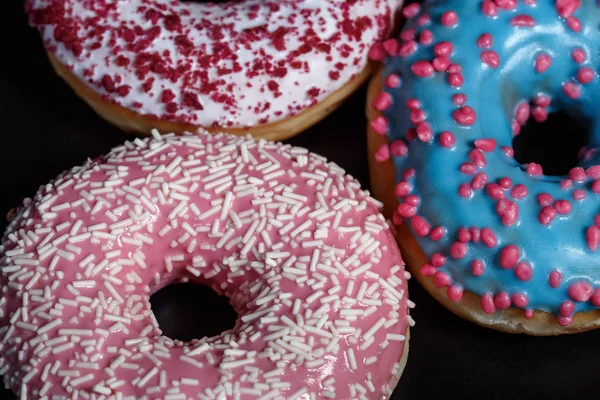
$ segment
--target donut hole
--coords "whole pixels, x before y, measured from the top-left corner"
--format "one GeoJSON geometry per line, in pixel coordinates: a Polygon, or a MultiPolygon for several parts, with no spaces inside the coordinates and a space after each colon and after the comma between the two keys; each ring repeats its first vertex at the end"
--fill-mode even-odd
{"type": "Polygon", "coordinates": [[[227,297],[219,295],[208,286],[189,282],[184,283],[173,283],[162,288],[150,297],[151,308],[157,320],[163,335],[175,340],[186,342],[205,337],[219,336],[222,332],[232,329],[235,325],[238,316],[227,297]]]}
{"type": "Polygon", "coordinates": [[[527,122],[521,129],[521,131],[513,140],[514,157],[520,164],[536,163],[541,165],[544,175],[555,176],[567,175],[571,169],[579,165],[581,151],[588,143],[588,132],[579,121],[563,111],[550,113],[544,122],[538,122],[531,118],[527,122]]]}

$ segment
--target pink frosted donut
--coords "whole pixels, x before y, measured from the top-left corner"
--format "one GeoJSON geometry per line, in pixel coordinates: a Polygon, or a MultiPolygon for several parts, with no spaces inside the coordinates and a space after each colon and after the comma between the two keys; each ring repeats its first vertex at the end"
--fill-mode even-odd
{"type": "Polygon", "coordinates": [[[388,399],[403,369],[408,349],[409,306],[404,266],[399,251],[376,202],[341,168],[302,148],[243,137],[202,133],[180,137],[155,133],[153,138],[137,139],[114,149],[106,156],[71,170],[41,188],[33,200],[27,200],[10,224],[1,244],[0,368],[7,386],[24,399],[286,399],[388,399]],[[219,335],[186,343],[163,336],[149,304],[150,294],[181,278],[209,286],[228,297],[239,316],[234,328],[219,335]]]}

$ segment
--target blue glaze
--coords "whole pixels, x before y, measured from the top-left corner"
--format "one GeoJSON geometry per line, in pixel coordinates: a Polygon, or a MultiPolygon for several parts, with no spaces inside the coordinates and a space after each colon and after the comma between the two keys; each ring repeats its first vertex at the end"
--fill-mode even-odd
{"type": "MultiPolygon", "coordinates": [[[[435,135],[433,143],[409,142],[409,154],[405,157],[393,157],[399,182],[405,168],[415,168],[416,176],[410,180],[414,193],[422,197],[418,212],[432,227],[443,226],[447,232],[441,242],[416,236],[419,244],[427,255],[439,252],[447,256],[447,264],[438,269],[450,275],[454,283],[475,294],[526,293],[529,298],[528,309],[538,309],[557,314],[560,304],[569,299],[567,289],[571,283],[584,280],[600,288],[600,250],[593,252],[588,249],[585,232],[594,222],[594,215],[600,212],[600,196],[590,191],[592,180],[574,184],[571,190],[562,190],[558,182],[565,177],[529,176],[516,161],[505,156],[499,147],[512,145],[511,120],[520,101],[529,101],[542,92],[552,98],[551,111],[561,109],[585,123],[590,133],[589,148],[600,147],[599,107],[600,103],[600,79],[597,75],[591,83],[582,86],[581,97],[572,101],[561,89],[565,82],[574,82],[579,66],[589,66],[597,72],[600,59],[600,10],[596,0],[584,0],[574,15],[582,22],[581,33],[571,31],[555,9],[554,0],[538,0],[535,6],[519,3],[516,10],[499,10],[496,17],[488,17],[481,12],[482,1],[468,0],[426,1],[418,15],[407,22],[405,29],[415,29],[417,34],[425,29],[432,30],[434,40],[430,46],[419,45],[418,50],[407,58],[398,57],[387,59],[383,76],[393,73],[402,77],[402,85],[397,89],[384,89],[392,96],[393,104],[384,114],[389,123],[388,141],[400,140],[412,126],[405,101],[414,97],[419,100],[435,135]],[[478,138],[494,138],[499,146],[492,153],[485,153],[487,165],[482,171],[489,175],[488,183],[508,176],[515,184],[525,184],[530,192],[525,199],[515,200],[506,192],[506,197],[519,205],[519,221],[511,227],[504,226],[495,211],[496,202],[487,195],[485,189],[476,191],[467,199],[458,196],[458,185],[470,182],[474,177],[461,174],[458,167],[469,160],[468,154],[478,138]],[[411,72],[411,65],[418,60],[434,60],[433,45],[447,40],[455,46],[450,60],[461,65],[465,81],[461,88],[453,88],[447,82],[447,73],[436,73],[430,78],[419,78],[411,72]],[[493,229],[499,244],[491,250],[482,243],[469,243],[467,256],[459,261],[450,257],[449,246],[458,239],[458,228],[472,226],[493,229]],[[500,249],[513,243],[521,249],[521,259],[533,267],[533,278],[525,283],[517,279],[512,269],[506,270],[499,266],[500,249]],[[537,221],[541,208],[536,199],[539,193],[549,193],[555,200],[566,199],[573,204],[573,211],[565,216],[559,214],[548,227],[537,221]],[[450,98],[459,92],[468,96],[466,104],[477,112],[477,121],[471,126],[461,126],[450,116],[457,107],[450,98]],[[552,56],[553,62],[548,70],[539,75],[534,68],[535,58],[542,51],[552,56]],[[482,50],[495,50],[500,56],[500,67],[494,70],[480,60],[482,50]],[[509,21],[521,13],[535,18],[536,27],[512,27],[509,21]],[[456,140],[455,149],[449,150],[439,145],[439,134],[444,131],[452,131],[456,140]],[[455,11],[459,17],[457,26],[450,28],[439,23],[445,11],[455,11]],[[482,33],[492,34],[493,42],[489,49],[479,49],[475,42],[482,33]],[[482,259],[486,266],[484,274],[478,278],[471,273],[471,261],[482,259]],[[551,288],[548,282],[550,271],[560,270],[563,278],[558,289],[551,288]],[[581,65],[572,60],[571,53],[575,47],[585,49],[587,60],[581,65]],[[573,189],[585,189],[588,197],[583,201],[572,200],[573,189]],[[431,23],[420,27],[416,20],[425,13],[430,15],[431,23]]],[[[597,308],[590,301],[576,304],[575,312],[588,311],[597,308]]],[[[585,168],[600,163],[599,155],[579,165],[585,168]]]]}

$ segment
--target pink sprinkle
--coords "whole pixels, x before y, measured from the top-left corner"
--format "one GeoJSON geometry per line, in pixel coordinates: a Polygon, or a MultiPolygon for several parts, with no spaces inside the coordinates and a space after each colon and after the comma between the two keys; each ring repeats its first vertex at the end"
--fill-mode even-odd
{"type": "Polygon", "coordinates": [[[413,40],[408,40],[410,41],[405,42],[401,45],[399,50],[398,53],[399,56],[404,58],[408,57],[416,52],[418,46],[417,42],[413,40]]]}
{"type": "Polygon", "coordinates": [[[419,42],[424,45],[428,45],[432,43],[433,41],[433,33],[429,30],[427,29],[422,31],[419,38],[419,42]]]}
{"type": "Polygon", "coordinates": [[[528,304],[528,297],[526,294],[518,293],[514,293],[511,298],[512,302],[516,307],[523,308],[527,306],[528,304]]]}
{"type": "Polygon", "coordinates": [[[495,0],[496,5],[500,8],[508,10],[514,10],[517,6],[517,0],[495,0]]]}
{"type": "Polygon", "coordinates": [[[477,166],[475,164],[466,162],[466,163],[461,164],[460,168],[459,168],[462,174],[469,175],[475,174],[477,170],[477,166]]]}
{"type": "Polygon", "coordinates": [[[495,296],[494,301],[495,307],[502,310],[510,308],[511,302],[509,294],[505,292],[500,292],[495,296]]]}
{"type": "Polygon", "coordinates": [[[431,19],[429,15],[427,14],[422,14],[417,20],[418,27],[419,26],[423,26],[428,25],[431,21],[431,19]]]}
{"type": "Polygon", "coordinates": [[[430,236],[431,240],[438,241],[442,239],[445,234],[445,229],[442,227],[435,227],[431,232],[430,236]]]}
{"type": "Polygon", "coordinates": [[[600,180],[595,180],[593,184],[592,185],[592,191],[597,194],[600,194],[600,180]]]}
{"type": "Polygon", "coordinates": [[[558,321],[559,325],[564,327],[570,325],[572,322],[572,317],[564,317],[560,316],[557,319],[557,323],[558,321]]]}
{"type": "Polygon", "coordinates": [[[455,143],[455,139],[453,134],[451,132],[445,131],[440,134],[440,143],[442,147],[447,148],[453,148],[455,143]]]}
{"type": "Polygon", "coordinates": [[[392,216],[392,221],[396,226],[400,226],[404,224],[404,218],[397,213],[395,210],[392,216]]]}
{"type": "Polygon", "coordinates": [[[461,259],[465,257],[467,253],[467,245],[461,242],[454,242],[450,247],[450,253],[453,258],[457,259],[461,259]]]}
{"type": "Polygon", "coordinates": [[[485,293],[485,294],[481,296],[481,306],[483,311],[488,314],[493,314],[496,310],[493,297],[491,293],[485,293]]]}
{"type": "Polygon", "coordinates": [[[511,179],[507,177],[502,177],[498,182],[499,186],[506,190],[512,187],[512,181],[511,179]]]}
{"type": "Polygon", "coordinates": [[[477,39],[476,43],[479,48],[488,48],[492,46],[493,40],[492,36],[488,33],[484,33],[477,39]]]}
{"type": "Polygon", "coordinates": [[[480,231],[479,229],[475,227],[471,227],[470,230],[472,236],[472,240],[474,243],[478,243],[480,239],[480,231]]]}
{"type": "Polygon", "coordinates": [[[467,243],[471,240],[471,236],[472,236],[469,230],[463,227],[461,227],[458,232],[458,238],[460,242],[467,243]]]}
{"type": "Polygon", "coordinates": [[[536,97],[533,102],[536,106],[543,107],[548,107],[551,103],[551,98],[548,96],[541,94],[537,96],[536,97]]]}
{"type": "Polygon", "coordinates": [[[446,258],[443,254],[439,253],[434,253],[431,258],[431,264],[435,267],[440,267],[446,264],[446,258]]]}
{"type": "Polygon", "coordinates": [[[587,196],[587,194],[585,190],[581,189],[577,189],[573,191],[572,195],[574,200],[581,201],[583,201],[587,196]]]}
{"type": "Polygon", "coordinates": [[[461,300],[463,296],[463,289],[460,287],[455,285],[451,285],[453,286],[448,287],[447,294],[450,300],[456,302],[461,300]]]}
{"type": "Polygon", "coordinates": [[[448,68],[451,63],[450,59],[447,57],[435,57],[437,58],[433,59],[432,64],[435,70],[439,72],[442,72],[447,71],[448,68]]]}
{"type": "Polygon", "coordinates": [[[486,159],[482,151],[478,149],[474,149],[469,152],[469,157],[478,167],[483,168],[486,166],[486,159]]]}
{"type": "Polygon", "coordinates": [[[587,177],[587,175],[584,169],[580,167],[575,167],[570,170],[569,175],[569,179],[570,179],[575,182],[582,182],[586,181],[587,177]]]}
{"type": "Polygon", "coordinates": [[[504,190],[502,187],[495,183],[489,183],[486,187],[486,192],[492,199],[497,200],[503,199],[505,196],[504,190]]]}
{"type": "Polygon", "coordinates": [[[507,157],[512,159],[514,156],[514,150],[512,147],[506,146],[502,146],[501,149],[505,155],[507,157]]]}
{"type": "Polygon", "coordinates": [[[537,200],[538,204],[542,206],[546,206],[550,205],[553,201],[553,197],[550,194],[546,193],[542,193],[537,196],[537,200]]]}
{"type": "Polygon", "coordinates": [[[465,198],[469,198],[472,194],[472,190],[469,184],[465,183],[464,183],[460,185],[458,191],[459,196],[465,198]]]}
{"type": "Polygon", "coordinates": [[[397,211],[400,216],[407,218],[415,216],[417,211],[416,207],[405,203],[403,203],[398,206],[397,211]]]}
{"type": "Polygon", "coordinates": [[[425,120],[427,115],[426,114],[423,110],[417,109],[413,109],[410,114],[410,119],[412,123],[417,124],[420,122],[425,120]]]}
{"type": "Polygon", "coordinates": [[[483,172],[481,172],[476,175],[471,182],[471,188],[475,190],[479,190],[483,188],[486,184],[488,180],[488,175],[483,172]]]}
{"type": "Polygon", "coordinates": [[[432,276],[437,273],[436,269],[432,266],[428,264],[424,264],[420,269],[420,271],[421,275],[426,276],[432,276]]]}
{"type": "Polygon", "coordinates": [[[467,100],[467,96],[464,94],[456,94],[452,96],[452,102],[458,106],[461,106],[465,104],[467,100]]]}
{"type": "Polygon", "coordinates": [[[412,40],[416,37],[416,33],[415,29],[405,29],[407,30],[403,30],[400,34],[400,39],[403,41],[408,41],[412,40]]]}
{"type": "Polygon", "coordinates": [[[380,162],[384,162],[390,159],[390,154],[389,147],[386,143],[379,148],[375,154],[375,157],[376,161],[380,162]]]}
{"type": "Polygon", "coordinates": [[[571,284],[568,289],[568,294],[570,298],[578,302],[586,302],[590,299],[594,292],[594,290],[589,283],[584,281],[579,281],[581,282],[576,282],[571,284]]]}
{"type": "Polygon", "coordinates": [[[575,305],[572,301],[566,300],[560,305],[559,310],[560,315],[564,317],[568,317],[572,315],[574,311],[575,307],[575,305]]]}
{"type": "Polygon", "coordinates": [[[518,261],[520,257],[520,249],[515,245],[507,245],[501,250],[500,255],[500,266],[505,269],[513,268],[518,261]]]}
{"type": "Polygon", "coordinates": [[[496,212],[501,218],[502,223],[506,226],[512,226],[517,222],[519,214],[519,210],[518,205],[506,199],[503,199],[497,202],[496,208],[496,212]]]}
{"type": "Polygon", "coordinates": [[[575,83],[573,82],[568,82],[563,85],[563,90],[564,92],[569,98],[574,99],[578,99],[581,95],[581,87],[575,83]]]}
{"type": "Polygon", "coordinates": [[[535,64],[535,68],[537,73],[542,73],[546,71],[551,65],[552,63],[552,57],[545,53],[540,53],[536,58],[535,64]]]}
{"type": "Polygon", "coordinates": [[[403,171],[403,176],[402,174],[404,180],[409,180],[415,176],[415,169],[413,168],[408,168],[403,171]]]}
{"type": "Polygon", "coordinates": [[[553,205],[557,212],[562,215],[566,215],[570,213],[572,210],[572,205],[570,201],[566,200],[557,200],[553,205]]]}
{"type": "Polygon", "coordinates": [[[408,128],[406,133],[405,135],[405,139],[408,141],[413,141],[417,138],[416,129],[414,128],[408,128]]]}
{"type": "Polygon", "coordinates": [[[536,163],[531,163],[527,164],[527,173],[532,176],[539,176],[543,174],[542,168],[541,165],[540,165],[536,163]]]}
{"type": "Polygon", "coordinates": [[[559,186],[564,190],[568,190],[572,188],[572,181],[569,179],[564,179],[560,181],[559,186]]]}
{"type": "Polygon", "coordinates": [[[595,179],[600,178],[600,165],[596,165],[589,167],[586,171],[587,176],[592,179],[595,179]]]}
{"type": "Polygon", "coordinates": [[[535,21],[531,16],[527,15],[520,15],[511,19],[510,23],[512,26],[521,27],[533,27],[536,25],[535,21]]]}
{"type": "Polygon", "coordinates": [[[591,298],[591,300],[592,304],[596,306],[600,306],[600,288],[596,288],[598,289],[595,289],[594,293],[591,298]]]}
{"type": "Polygon", "coordinates": [[[536,121],[540,123],[546,121],[548,117],[548,111],[546,108],[540,107],[535,107],[531,112],[531,114],[535,121],[536,121]]]}
{"type": "Polygon", "coordinates": [[[458,17],[456,13],[453,11],[448,11],[443,14],[441,19],[442,25],[446,26],[447,27],[452,27],[456,25],[458,21],[458,17]]]}
{"type": "Polygon", "coordinates": [[[451,64],[448,69],[448,72],[451,73],[462,73],[462,67],[458,64],[451,64]]]}
{"type": "Polygon", "coordinates": [[[453,51],[453,47],[452,43],[447,41],[444,41],[439,43],[434,46],[434,52],[438,57],[449,56],[451,55],[453,51]]]}
{"type": "Polygon", "coordinates": [[[405,203],[406,203],[413,206],[418,206],[420,203],[420,197],[416,195],[407,195],[405,199],[405,203]]]}
{"type": "Polygon", "coordinates": [[[528,263],[524,262],[519,262],[515,267],[514,271],[515,275],[519,280],[524,281],[529,281],[532,277],[532,268],[528,263]]]}
{"type": "Polygon", "coordinates": [[[479,276],[483,275],[485,269],[485,265],[483,261],[478,259],[476,259],[471,263],[471,267],[472,273],[475,276],[479,276]]]}
{"type": "Polygon", "coordinates": [[[417,110],[421,108],[421,104],[419,100],[415,98],[410,98],[412,99],[407,100],[406,104],[409,109],[413,110],[417,110]]]}
{"type": "Polygon", "coordinates": [[[384,85],[389,88],[397,88],[400,86],[401,80],[399,76],[395,74],[391,74],[386,77],[384,81],[384,85]]]}
{"type": "Polygon", "coordinates": [[[476,120],[476,113],[472,108],[468,106],[464,106],[464,107],[454,110],[452,114],[455,121],[460,124],[469,126],[474,124],[476,120]]]}
{"type": "Polygon", "coordinates": [[[403,157],[407,155],[408,153],[408,146],[401,140],[395,140],[390,146],[390,152],[392,156],[397,157],[403,157]]]}
{"type": "Polygon", "coordinates": [[[422,61],[417,61],[412,64],[411,69],[414,74],[419,77],[423,78],[432,76],[434,74],[434,70],[433,66],[430,62],[425,60],[420,60],[422,61]]]}
{"type": "Polygon", "coordinates": [[[548,206],[544,207],[543,207],[538,215],[538,221],[544,225],[549,225],[555,218],[557,214],[557,212],[553,207],[548,206]]]}
{"type": "Polygon", "coordinates": [[[580,21],[577,17],[573,16],[572,16],[567,19],[567,25],[572,31],[577,33],[581,31],[582,30],[582,26],[580,21]]]}
{"type": "Polygon", "coordinates": [[[588,67],[583,67],[578,70],[577,78],[580,83],[585,84],[590,83],[595,77],[595,73],[593,69],[588,67]]]}
{"type": "Polygon", "coordinates": [[[395,189],[395,193],[397,197],[401,198],[406,196],[412,190],[411,186],[408,182],[404,181],[400,181],[396,186],[395,189]]]}
{"type": "Polygon", "coordinates": [[[486,64],[492,68],[497,68],[500,64],[500,60],[499,56],[495,51],[488,50],[484,51],[480,54],[480,56],[481,60],[486,64]]]}
{"type": "Polygon", "coordinates": [[[578,0],[556,0],[555,7],[558,13],[561,17],[566,19],[573,15],[573,14],[579,7],[582,1],[578,0]]]}
{"type": "Polygon", "coordinates": [[[534,316],[534,311],[532,310],[525,310],[524,315],[525,318],[528,319],[532,319],[534,316]]]}
{"type": "Polygon", "coordinates": [[[403,16],[408,19],[412,18],[417,15],[420,11],[421,7],[418,3],[413,3],[411,4],[406,6],[402,11],[403,16]]]}
{"type": "Polygon", "coordinates": [[[495,235],[491,229],[487,228],[482,228],[481,231],[481,241],[489,248],[494,248],[497,244],[497,240],[495,235]]]}
{"type": "Polygon", "coordinates": [[[450,73],[448,76],[448,83],[453,87],[460,87],[464,83],[464,79],[461,73],[450,73]]]}
{"type": "Polygon", "coordinates": [[[600,227],[600,214],[596,214],[594,217],[594,224],[599,227],[600,227]]]}
{"type": "Polygon", "coordinates": [[[495,17],[498,13],[498,8],[495,3],[491,0],[484,0],[482,6],[482,10],[483,14],[489,17],[495,17]]]}
{"type": "Polygon", "coordinates": [[[513,136],[515,136],[519,135],[521,130],[521,126],[516,120],[512,120],[511,123],[511,125],[513,136]]]}
{"type": "Polygon", "coordinates": [[[554,270],[550,273],[549,278],[549,285],[553,288],[555,288],[559,287],[562,279],[562,275],[560,271],[556,270],[554,270]]]}
{"type": "Polygon", "coordinates": [[[386,118],[382,116],[379,116],[371,122],[370,126],[376,134],[383,135],[387,134],[388,128],[388,123],[386,118]]]}
{"type": "Polygon", "coordinates": [[[530,116],[530,107],[528,102],[521,102],[518,106],[515,112],[515,118],[517,122],[521,125],[523,125],[526,123],[530,116]]]}
{"type": "Polygon", "coordinates": [[[514,199],[519,200],[525,198],[528,194],[528,190],[526,186],[522,184],[517,184],[511,191],[511,195],[514,199]]]}
{"type": "Polygon", "coordinates": [[[573,49],[571,54],[574,61],[580,64],[586,61],[586,57],[587,59],[585,51],[581,48],[577,48],[573,49]]]}
{"type": "Polygon", "coordinates": [[[372,105],[374,109],[379,111],[383,111],[387,109],[391,106],[392,102],[392,99],[390,94],[386,92],[382,92],[375,98],[372,105]]]}
{"type": "Polygon", "coordinates": [[[596,251],[598,248],[600,241],[600,230],[597,226],[593,225],[588,228],[586,232],[586,240],[588,248],[592,251],[596,251]]]}
{"type": "Polygon", "coordinates": [[[493,138],[490,138],[486,139],[479,139],[475,140],[474,144],[476,148],[482,150],[480,151],[489,152],[493,151],[496,147],[496,142],[493,138]]]}
{"type": "Polygon", "coordinates": [[[387,54],[391,56],[396,56],[399,52],[400,46],[399,42],[395,39],[391,38],[386,40],[383,43],[383,47],[387,54]]]}
{"type": "Polygon", "coordinates": [[[381,42],[376,42],[371,48],[368,54],[369,58],[374,61],[382,61],[386,58],[386,53],[381,42]]]}
{"type": "Polygon", "coordinates": [[[446,287],[450,285],[451,284],[451,280],[449,276],[445,273],[438,271],[437,271],[434,276],[433,281],[434,285],[439,288],[446,287]]]}
{"type": "Polygon", "coordinates": [[[416,131],[417,129],[417,134],[420,140],[425,143],[429,142],[433,140],[433,134],[430,125],[426,122],[420,122],[417,126],[416,131]]]}

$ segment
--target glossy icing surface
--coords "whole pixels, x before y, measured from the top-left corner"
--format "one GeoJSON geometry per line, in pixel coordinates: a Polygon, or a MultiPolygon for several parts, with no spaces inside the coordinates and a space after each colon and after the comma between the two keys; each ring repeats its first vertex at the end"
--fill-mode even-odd
{"type": "Polygon", "coordinates": [[[249,0],[217,4],[156,0],[109,0],[85,1],[63,0],[27,0],[27,8],[31,23],[39,28],[47,48],[81,80],[111,101],[142,114],[170,121],[185,122],[206,127],[246,127],[285,119],[317,103],[344,85],[365,68],[369,48],[388,33],[401,0],[360,0],[349,2],[333,0],[301,0],[283,1],[249,0]]]}
{"type": "MultiPolygon", "coordinates": [[[[431,260],[421,268],[421,273],[430,276],[438,287],[448,287],[448,296],[457,301],[465,289],[482,297],[482,310],[489,313],[509,307],[523,308],[530,317],[533,309],[557,314],[559,324],[568,325],[574,312],[588,311],[600,306],[599,234],[600,170],[596,151],[600,138],[597,121],[600,86],[598,77],[600,8],[596,0],[569,1],[539,0],[476,1],[446,0],[408,6],[403,13],[410,18],[397,42],[388,41],[371,53],[377,58],[386,58],[383,78],[386,87],[373,106],[383,112],[383,118],[372,124],[380,134],[387,134],[390,145],[379,150],[378,159],[391,157],[397,169],[397,194],[400,202],[396,218],[409,223],[421,247],[431,260]],[[545,176],[538,164],[519,165],[513,158],[512,139],[529,119],[544,121],[549,113],[563,110],[586,126],[589,133],[588,147],[582,150],[581,164],[564,177],[545,176]]],[[[569,140],[569,132],[564,132],[564,140],[569,140]]]]}
{"type": "Polygon", "coordinates": [[[405,271],[399,251],[376,202],[339,167],[302,148],[247,138],[200,133],[181,137],[155,134],[153,139],[136,139],[112,150],[108,155],[66,172],[40,189],[35,198],[26,200],[6,232],[1,244],[0,371],[7,385],[24,398],[82,399],[317,399],[387,399],[396,383],[409,318],[405,271]],[[183,343],[162,336],[148,301],[150,294],[181,278],[204,284],[229,297],[240,318],[233,329],[215,337],[183,343]]]}

